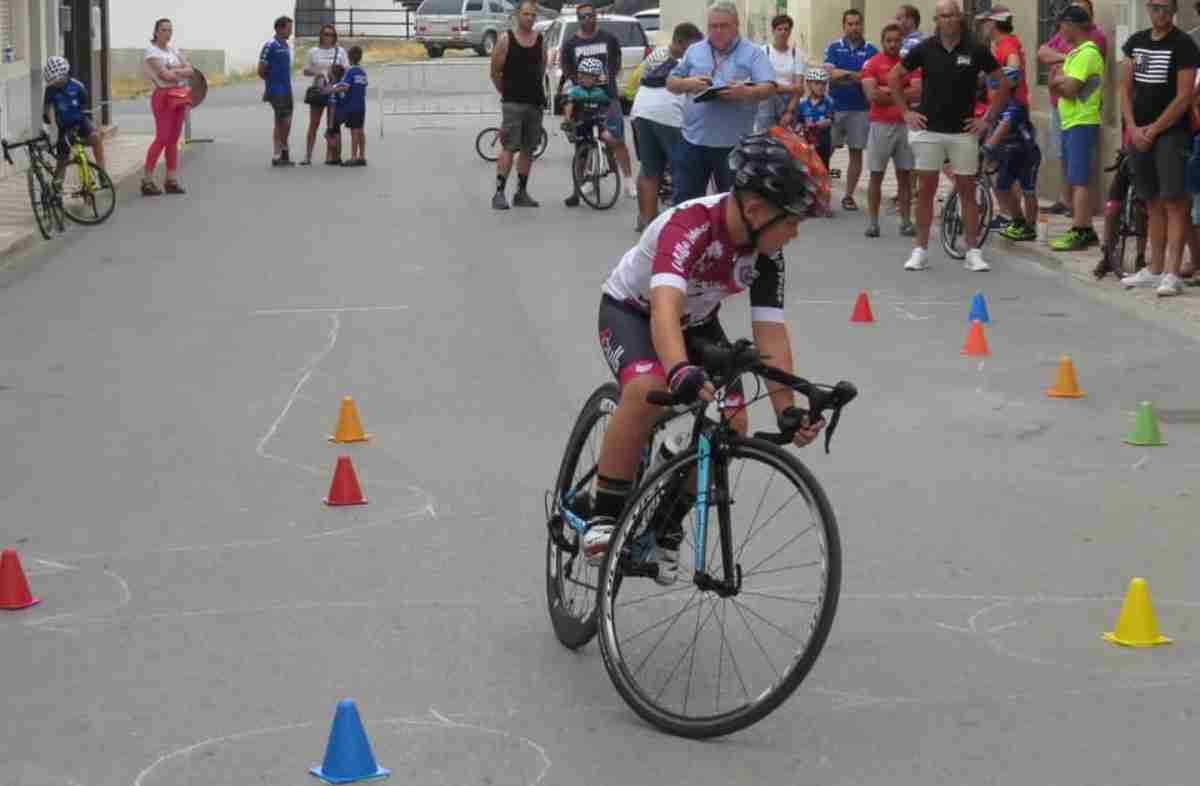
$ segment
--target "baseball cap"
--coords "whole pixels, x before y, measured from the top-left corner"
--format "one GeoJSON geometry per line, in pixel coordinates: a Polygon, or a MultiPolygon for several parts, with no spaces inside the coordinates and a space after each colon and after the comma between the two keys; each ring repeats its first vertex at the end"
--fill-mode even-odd
{"type": "Polygon", "coordinates": [[[1086,10],[1079,6],[1072,5],[1067,7],[1059,17],[1059,21],[1085,25],[1090,23],[1091,19],[1086,10]]]}
{"type": "Polygon", "coordinates": [[[976,15],[976,21],[1008,21],[1012,19],[1013,15],[1011,11],[1007,6],[1001,5],[996,5],[991,8],[976,15]]]}

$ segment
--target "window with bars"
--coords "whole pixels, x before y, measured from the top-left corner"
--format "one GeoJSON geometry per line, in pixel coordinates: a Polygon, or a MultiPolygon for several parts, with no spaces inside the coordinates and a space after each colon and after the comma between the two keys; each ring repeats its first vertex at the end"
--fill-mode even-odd
{"type": "MultiPolygon", "coordinates": [[[[1057,20],[1062,13],[1070,5],[1070,0],[1038,0],[1038,39],[1037,44],[1038,48],[1047,43],[1055,34],[1057,27],[1057,20]]],[[[1038,66],[1037,81],[1038,85],[1047,85],[1049,76],[1049,67],[1039,62],[1038,66]]]]}

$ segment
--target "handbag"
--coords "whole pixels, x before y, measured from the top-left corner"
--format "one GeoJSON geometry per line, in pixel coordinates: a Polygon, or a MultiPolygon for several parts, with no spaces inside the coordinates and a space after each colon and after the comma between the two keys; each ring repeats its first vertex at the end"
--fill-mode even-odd
{"type": "Polygon", "coordinates": [[[192,89],[190,85],[186,85],[168,88],[166,94],[166,102],[168,110],[175,110],[184,106],[190,107],[192,104],[192,89]]]}
{"type": "MultiPolygon", "coordinates": [[[[307,88],[304,99],[304,103],[314,107],[323,107],[327,106],[327,97],[322,90],[327,83],[327,78],[323,76],[317,76],[314,83],[307,88]]],[[[334,51],[334,57],[331,65],[338,65],[338,52],[339,48],[335,44],[334,51]]]]}

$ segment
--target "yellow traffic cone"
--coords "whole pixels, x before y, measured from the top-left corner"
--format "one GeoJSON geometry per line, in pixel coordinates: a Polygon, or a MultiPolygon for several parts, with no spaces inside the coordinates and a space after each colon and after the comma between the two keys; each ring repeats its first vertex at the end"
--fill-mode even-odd
{"type": "Polygon", "coordinates": [[[1074,367],[1070,357],[1064,354],[1061,358],[1056,380],[1053,387],[1045,391],[1047,396],[1063,398],[1081,398],[1086,394],[1079,388],[1074,367]]]}
{"type": "Polygon", "coordinates": [[[1147,584],[1143,578],[1136,577],[1131,580],[1120,612],[1115,631],[1103,633],[1103,639],[1119,645],[1134,647],[1148,647],[1170,643],[1172,640],[1162,635],[1159,631],[1147,584]]]}
{"type": "Polygon", "coordinates": [[[329,441],[337,443],[346,443],[367,441],[371,435],[364,433],[353,397],[345,396],[342,400],[336,434],[329,437],[329,441]]]}

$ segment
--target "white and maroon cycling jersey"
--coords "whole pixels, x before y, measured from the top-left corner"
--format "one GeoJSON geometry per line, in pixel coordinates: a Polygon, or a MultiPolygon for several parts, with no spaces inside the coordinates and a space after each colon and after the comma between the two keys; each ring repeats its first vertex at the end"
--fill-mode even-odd
{"type": "Polygon", "coordinates": [[[729,194],[717,194],[687,201],[661,214],[646,229],[637,245],[628,251],[603,285],[603,291],[611,297],[648,313],[650,309],[649,293],[652,286],[671,286],[686,293],[686,301],[682,322],[685,327],[701,323],[711,316],[723,299],[746,289],[750,290],[752,321],[783,322],[784,286],[784,261],[780,252],[770,258],[755,251],[736,248],[730,237],[725,217],[725,204],[729,194]]]}

